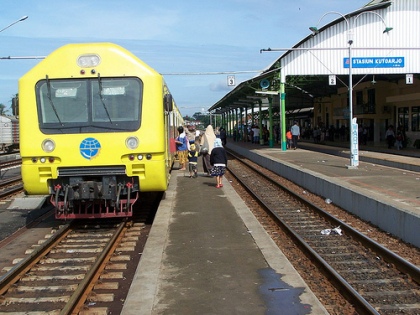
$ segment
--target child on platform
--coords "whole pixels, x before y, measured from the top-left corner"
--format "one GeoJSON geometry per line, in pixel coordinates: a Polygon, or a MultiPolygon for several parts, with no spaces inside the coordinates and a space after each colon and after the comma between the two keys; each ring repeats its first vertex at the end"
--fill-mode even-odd
{"type": "Polygon", "coordinates": [[[196,152],[196,148],[195,144],[190,144],[190,149],[188,153],[189,168],[190,178],[195,178],[198,176],[197,173],[197,166],[198,156],[199,154],[197,150],[196,152]]]}

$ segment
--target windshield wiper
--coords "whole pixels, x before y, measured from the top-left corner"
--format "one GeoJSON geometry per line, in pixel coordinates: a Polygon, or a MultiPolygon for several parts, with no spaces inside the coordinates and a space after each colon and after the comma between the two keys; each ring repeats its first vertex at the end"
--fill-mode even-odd
{"type": "Polygon", "coordinates": [[[65,125],[62,123],[55,106],[52,100],[51,93],[51,89],[50,82],[48,78],[48,75],[46,75],[47,91],[47,97],[54,112],[58,120],[62,127],[63,126],[65,125]]]}
{"type": "Polygon", "coordinates": [[[102,83],[100,76],[100,73],[98,73],[98,79],[99,89],[99,93],[100,99],[105,111],[110,122],[112,125],[112,121],[110,116],[106,105],[102,94],[103,90],[102,83]]]}

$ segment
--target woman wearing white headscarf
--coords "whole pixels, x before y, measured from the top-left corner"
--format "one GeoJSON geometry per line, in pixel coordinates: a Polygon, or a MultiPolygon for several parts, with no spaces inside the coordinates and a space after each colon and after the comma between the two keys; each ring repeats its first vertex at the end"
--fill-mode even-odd
{"type": "Polygon", "coordinates": [[[210,155],[213,148],[215,139],[216,139],[216,136],[213,129],[212,125],[208,125],[202,137],[200,145],[207,148],[210,155]]]}
{"type": "Polygon", "coordinates": [[[210,156],[210,162],[212,166],[211,171],[211,176],[216,177],[216,188],[220,188],[223,187],[222,180],[225,173],[225,171],[227,164],[227,155],[225,150],[223,147],[221,139],[217,138],[216,138],[214,142],[214,147],[210,156]]]}
{"type": "Polygon", "coordinates": [[[201,151],[203,158],[203,166],[204,172],[210,175],[211,164],[210,163],[210,155],[214,146],[214,142],[216,138],[212,125],[208,125],[203,135],[202,136],[200,144],[201,151]]]}

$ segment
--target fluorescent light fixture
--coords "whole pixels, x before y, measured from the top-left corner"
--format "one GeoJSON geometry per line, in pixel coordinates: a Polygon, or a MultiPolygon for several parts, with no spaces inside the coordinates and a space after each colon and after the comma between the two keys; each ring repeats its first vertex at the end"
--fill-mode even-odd
{"type": "Polygon", "coordinates": [[[277,95],[280,93],[277,91],[255,91],[255,93],[260,94],[266,94],[273,95],[277,95]]]}

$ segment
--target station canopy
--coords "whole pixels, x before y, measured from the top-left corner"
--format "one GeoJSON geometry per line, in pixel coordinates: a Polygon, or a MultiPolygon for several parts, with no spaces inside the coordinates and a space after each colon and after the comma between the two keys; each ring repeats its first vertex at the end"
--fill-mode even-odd
{"type": "MultiPolygon", "coordinates": [[[[281,62],[284,57],[293,52],[293,50],[300,47],[314,36],[309,35],[289,50],[284,52],[276,61],[260,74],[248,80],[242,82],[211,107],[208,111],[215,114],[223,114],[232,110],[240,108],[245,108],[258,107],[258,99],[265,99],[272,96],[274,114],[279,111],[280,97],[279,97],[281,62]],[[269,92],[266,94],[260,94],[265,91],[269,92]]],[[[348,74],[343,73],[336,75],[336,85],[329,85],[329,76],[324,74],[316,75],[298,75],[288,74],[285,79],[285,97],[286,111],[289,112],[313,107],[316,99],[328,97],[335,95],[340,88],[344,88],[348,91],[349,78],[348,74]]],[[[353,87],[360,83],[369,81],[373,84],[379,81],[397,82],[406,76],[403,74],[397,74],[376,74],[373,76],[370,74],[352,74],[353,87]]],[[[359,15],[363,12],[386,8],[393,3],[388,0],[375,0],[370,2],[362,8],[337,19],[320,28],[321,31],[341,22],[346,18],[359,15]]],[[[275,49],[262,49],[260,53],[274,53],[275,49]]]]}

